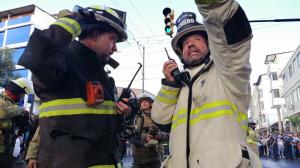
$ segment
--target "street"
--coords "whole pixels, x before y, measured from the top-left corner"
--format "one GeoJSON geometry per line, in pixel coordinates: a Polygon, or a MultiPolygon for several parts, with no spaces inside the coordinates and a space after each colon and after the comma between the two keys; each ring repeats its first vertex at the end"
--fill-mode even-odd
{"type": "MultiPolygon", "coordinates": [[[[264,159],[261,159],[263,166],[263,168],[299,168],[300,166],[300,160],[296,161],[292,161],[283,159],[281,160],[266,159],[262,158],[264,159]]],[[[123,168],[131,168],[132,162],[132,157],[129,156],[125,156],[123,159],[123,168]]]]}
{"type": "Polygon", "coordinates": [[[299,168],[300,166],[300,160],[294,161],[282,159],[281,160],[267,159],[261,159],[263,164],[263,168],[299,168]]]}
{"type": "MultiPolygon", "coordinates": [[[[300,166],[300,160],[294,161],[296,160],[292,161],[283,159],[279,160],[267,159],[263,158],[261,159],[263,166],[263,168],[299,168],[300,166]]],[[[130,168],[132,167],[132,163],[133,159],[132,156],[125,156],[123,159],[123,168],[130,168]]],[[[16,168],[26,168],[26,164],[24,163],[22,164],[17,164],[13,167],[16,168]]]]}

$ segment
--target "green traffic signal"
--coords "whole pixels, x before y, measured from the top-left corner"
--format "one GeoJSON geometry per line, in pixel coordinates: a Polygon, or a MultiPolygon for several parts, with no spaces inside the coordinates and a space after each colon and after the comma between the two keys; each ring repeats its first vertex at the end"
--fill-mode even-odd
{"type": "Polygon", "coordinates": [[[168,34],[172,33],[172,31],[171,27],[167,26],[165,29],[165,32],[168,34]]]}
{"type": "Polygon", "coordinates": [[[165,34],[170,36],[171,37],[172,37],[173,31],[174,22],[173,24],[174,14],[174,10],[170,10],[172,9],[168,7],[166,8],[164,8],[163,13],[164,17],[165,17],[164,21],[165,25],[165,34]]]}

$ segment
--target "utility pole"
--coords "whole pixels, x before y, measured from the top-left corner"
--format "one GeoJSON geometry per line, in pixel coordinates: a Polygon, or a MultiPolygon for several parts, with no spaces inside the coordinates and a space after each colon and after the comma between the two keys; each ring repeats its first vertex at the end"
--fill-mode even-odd
{"type": "Polygon", "coordinates": [[[143,52],[142,56],[143,60],[143,66],[142,69],[143,67],[142,72],[142,92],[144,92],[144,88],[145,76],[145,45],[143,45],[143,52]]]}

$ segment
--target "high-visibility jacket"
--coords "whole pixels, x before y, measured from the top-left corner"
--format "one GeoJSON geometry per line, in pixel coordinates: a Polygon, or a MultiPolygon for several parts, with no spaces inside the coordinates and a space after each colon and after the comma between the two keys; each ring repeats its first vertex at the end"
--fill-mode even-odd
{"type": "Polygon", "coordinates": [[[186,69],[190,74],[192,78],[187,86],[181,86],[174,83],[162,80],[162,86],[153,104],[152,111],[152,118],[157,124],[171,125],[170,140],[170,155],[165,161],[164,166],[168,168],[223,168],[244,167],[251,161],[251,167],[260,167],[258,158],[249,148],[246,143],[247,113],[249,106],[251,93],[249,80],[250,80],[251,67],[249,61],[250,52],[251,30],[243,28],[248,22],[239,23],[247,19],[238,3],[232,0],[211,1],[213,5],[208,4],[210,1],[199,0],[198,2],[206,4],[197,4],[198,8],[204,19],[204,24],[207,29],[210,52],[210,59],[198,66],[186,69]],[[242,27],[236,27],[236,25],[243,25],[242,27]],[[249,36],[243,36],[246,34],[250,34],[249,36]]]}
{"type": "Polygon", "coordinates": [[[250,128],[248,128],[247,131],[247,143],[250,148],[258,155],[259,153],[257,143],[257,139],[256,134],[254,130],[250,128]]]}
{"type": "MultiPolygon", "coordinates": [[[[81,33],[81,28],[77,21],[67,18],[61,18],[55,22],[47,29],[43,30],[35,29],[31,36],[26,48],[18,63],[31,71],[33,75],[32,78],[36,95],[40,98],[41,102],[39,110],[40,143],[43,143],[43,136],[52,136],[53,131],[57,131],[84,138],[97,141],[101,150],[93,151],[104,158],[115,155],[117,139],[117,129],[119,125],[119,117],[117,117],[115,100],[117,95],[114,80],[109,77],[104,69],[105,63],[96,53],[81,43],[73,39],[81,33]],[[104,103],[93,106],[88,106],[86,100],[86,83],[89,81],[100,81],[103,87],[104,99],[104,103]]],[[[93,153],[88,154],[93,156],[93,153]]]]}

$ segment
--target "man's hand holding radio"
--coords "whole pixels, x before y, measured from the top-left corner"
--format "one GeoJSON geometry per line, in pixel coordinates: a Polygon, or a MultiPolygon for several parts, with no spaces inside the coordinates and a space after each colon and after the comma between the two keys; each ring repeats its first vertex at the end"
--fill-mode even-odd
{"type": "Polygon", "coordinates": [[[169,60],[165,62],[163,68],[163,72],[165,77],[167,81],[172,81],[174,82],[175,80],[173,76],[172,75],[173,69],[174,71],[177,67],[178,69],[178,67],[177,63],[173,60],[169,60]]]}
{"type": "Polygon", "coordinates": [[[116,104],[117,108],[117,113],[123,115],[127,116],[130,115],[132,110],[131,107],[126,104],[126,102],[127,104],[129,99],[127,98],[123,98],[122,101],[118,101],[116,104]]]}

